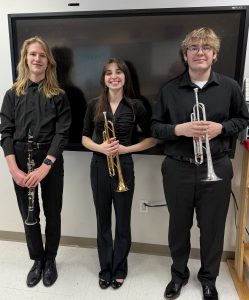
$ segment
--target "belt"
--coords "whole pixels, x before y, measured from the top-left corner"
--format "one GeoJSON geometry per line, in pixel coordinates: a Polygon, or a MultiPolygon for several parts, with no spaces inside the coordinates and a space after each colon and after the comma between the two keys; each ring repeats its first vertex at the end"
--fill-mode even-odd
{"type": "MultiPolygon", "coordinates": [[[[182,156],[177,156],[167,155],[167,157],[168,157],[175,160],[183,162],[186,162],[191,164],[195,164],[195,159],[193,158],[182,156]]],[[[212,156],[212,160],[216,159],[221,158],[227,155],[228,154],[223,152],[212,156]]],[[[207,161],[206,157],[204,157],[203,162],[206,163],[207,161]]]]}
{"type": "Polygon", "coordinates": [[[182,156],[175,156],[167,155],[167,157],[168,157],[175,160],[183,162],[187,162],[193,164],[195,164],[195,160],[196,159],[182,156]]]}
{"type": "MultiPolygon", "coordinates": [[[[48,149],[50,147],[51,143],[40,143],[35,142],[31,143],[33,144],[33,150],[46,149],[48,149]]],[[[28,144],[27,142],[17,141],[16,140],[15,144],[18,148],[23,150],[26,151],[28,150],[28,144]]]]}

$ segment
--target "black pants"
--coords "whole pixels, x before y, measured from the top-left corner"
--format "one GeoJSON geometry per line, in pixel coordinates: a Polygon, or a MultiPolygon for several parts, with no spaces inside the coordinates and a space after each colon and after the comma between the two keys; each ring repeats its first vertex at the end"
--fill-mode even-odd
{"type": "Polygon", "coordinates": [[[189,277],[189,272],[187,265],[191,246],[190,243],[190,232],[193,222],[193,214],[195,209],[197,220],[197,224],[200,230],[200,245],[201,267],[198,273],[198,278],[201,283],[206,284],[214,284],[219,272],[220,263],[223,250],[224,232],[231,191],[231,181],[233,174],[231,160],[226,156],[213,160],[214,168],[216,175],[223,179],[222,181],[212,182],[206,182],[200,181],[207,176],[207,167],[206,163],[199,166],[185,162],[178,161],[174,159],[167,157],[162,164],[162,169],[164,190],[169,212],[169,245],[173,262],[171,269],[172,277],[175,281],[180,281],[189,277]]]}
{"type": "Polygon", "coordinates": [[[94,154],[91,163],[91,182],[95,207],[96,208],[97,228],[97,241],[100,266],[99,278],[109,281],[116,278],[125,278],[128,272],[127,259],[131,244],[131,230],[130,225],[132,201],[134,190],[134,168],[132,159],[130,155],[120,156],[121,166],[124,180],[130,191],[122,192],[115,192],[118,180],[116,175],[114,178],[109,176],[106,157],[100,155],[94,154]],[[112,231],[112,202],[113,204],[116,218],[115,239],[113,244],[112,231]]]}
{"type": "MultiPolygon", "coordinates": [[[[38,187],[36,188],[35,193],[34,215],[38,222],[34,225],[27,225],[24,223],[25,234],[30,257],[33,260],[54,259],[56,256],[60,240],[61,232],[61,212],[62,204],[63,182],[64,171],[63,170],[63,157],[59,156],[53,165],[49,173],[40,183],[43,208],[46,220],[45,233],[45,250],[44,248],[42,238],[39,215],[40,215],[40,208],[38,196],[38,187]]],[[[18,186],[14,181],[14,185],[19,208],[23,222],[26,220],[28,212],[28,189],[18,186]]],[[[25,172],[27,172],[27,152],[21,147],[15,144],[15,155],[18,167],[25,172]]],[[[34,150],[34,156],[35,166],[39,167],[46,156],[48,149],[41,149],[39,150],[34,150]]]]}

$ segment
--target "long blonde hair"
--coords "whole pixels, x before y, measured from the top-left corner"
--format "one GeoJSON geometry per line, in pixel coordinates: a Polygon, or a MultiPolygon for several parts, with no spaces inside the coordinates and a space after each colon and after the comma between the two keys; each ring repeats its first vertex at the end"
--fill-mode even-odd
{"type": "Polygon", "coordinates": [[[20,59],[17,67],[18,75],[16,82],[13,84],[12,88],[15,89],[17,95],[20,96],[25,94],[25,90],[27,87],[29,79],[29,69],[27,63],[27,55],[28,47],[32,44],[38,42],[42,47],[47,57],[48,63],[44,78],[43,83],[40,88],[41,92],[47,97],[50,98],[54,96],[64,92],[59,86],[56,75],[56,63],[52,53],[47,43],[40,37],[34,36],[24,41],[21,51],[20,55],[20,59]]]}

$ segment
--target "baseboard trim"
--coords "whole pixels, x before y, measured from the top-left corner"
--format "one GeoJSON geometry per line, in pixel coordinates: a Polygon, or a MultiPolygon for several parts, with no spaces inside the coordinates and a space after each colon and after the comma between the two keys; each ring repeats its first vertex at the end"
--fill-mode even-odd
{"type": "MultiPolygon", "coordinates": [[[[169,247],[165,245],[153,244],[133,242],[131,248],[131,252],[135,253],[155,255],[162,256],[170,256],[169,247]]],[[[60,244],[64,246],[78,247],[87,248],[97,248],[97,243],[95,238],[76,237],[68,236],[62,236],[61,239],[60,244]]],[[[26,235],[22,232],[0,231],[0,240],[7,241],[26,242],[25,236],[26,235]]],[[[223,251],[222,261],[226,261],[229,259],[234,259],[234,251],[223,251]]],[[[190,258],[196,259],[200,259],[200,251],[196,248],[191,248],[190,258]]]]}

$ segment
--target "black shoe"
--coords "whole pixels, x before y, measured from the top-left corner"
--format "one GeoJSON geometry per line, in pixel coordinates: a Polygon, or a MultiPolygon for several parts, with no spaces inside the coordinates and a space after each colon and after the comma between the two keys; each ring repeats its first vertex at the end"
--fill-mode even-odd
{"type": "Polygon", "coordinates": [[[33,287],[38,284],[41,279],[42,271],[43,267],[43,263],[44,262],[40,261],[35,260],[33,265],[27,276],[27,278],[26,282],[28,287],[33,287]]]}
{"type": "Polygon", "coordinates": [[[110,286],[110,282],[103,279],[99,278],[99,285],[101,289],[105,289],[109,287],[110,286]]]}
{"type": "Polygon", "coordinates": [[[218,297],[218,293],[216,287],[214,286],[204,285],[204,284],[202,285],[203,291],[203,299],[206,300],[216,300],[220,299],[218,297]]]}
{"type": "Polygon", "coordinates": [[[113,289],[117,289],[121,287],[123,285],[124,281],[120,282],[115,279],[113,281],[112,279],[111,285],[113,289]]]}
{"type": "Polygon", "coordinates": [[[46,260],[45,263],[43,275],[43,282],[44,286],[49,287],[54,284],[54,283],[57,279],[58,275],[57,271],[56,264],[55,260],[46,260]]]}
{"type": "Polygon", "coordinates": [[[187,279],[180,282],[176,282],[172,280],[170,281],[165,290],[164,294],[164,298],[167,299],[176,299],[180,294],[182,286],[186,285],[188,281],[188,279],[187,279]]]}

